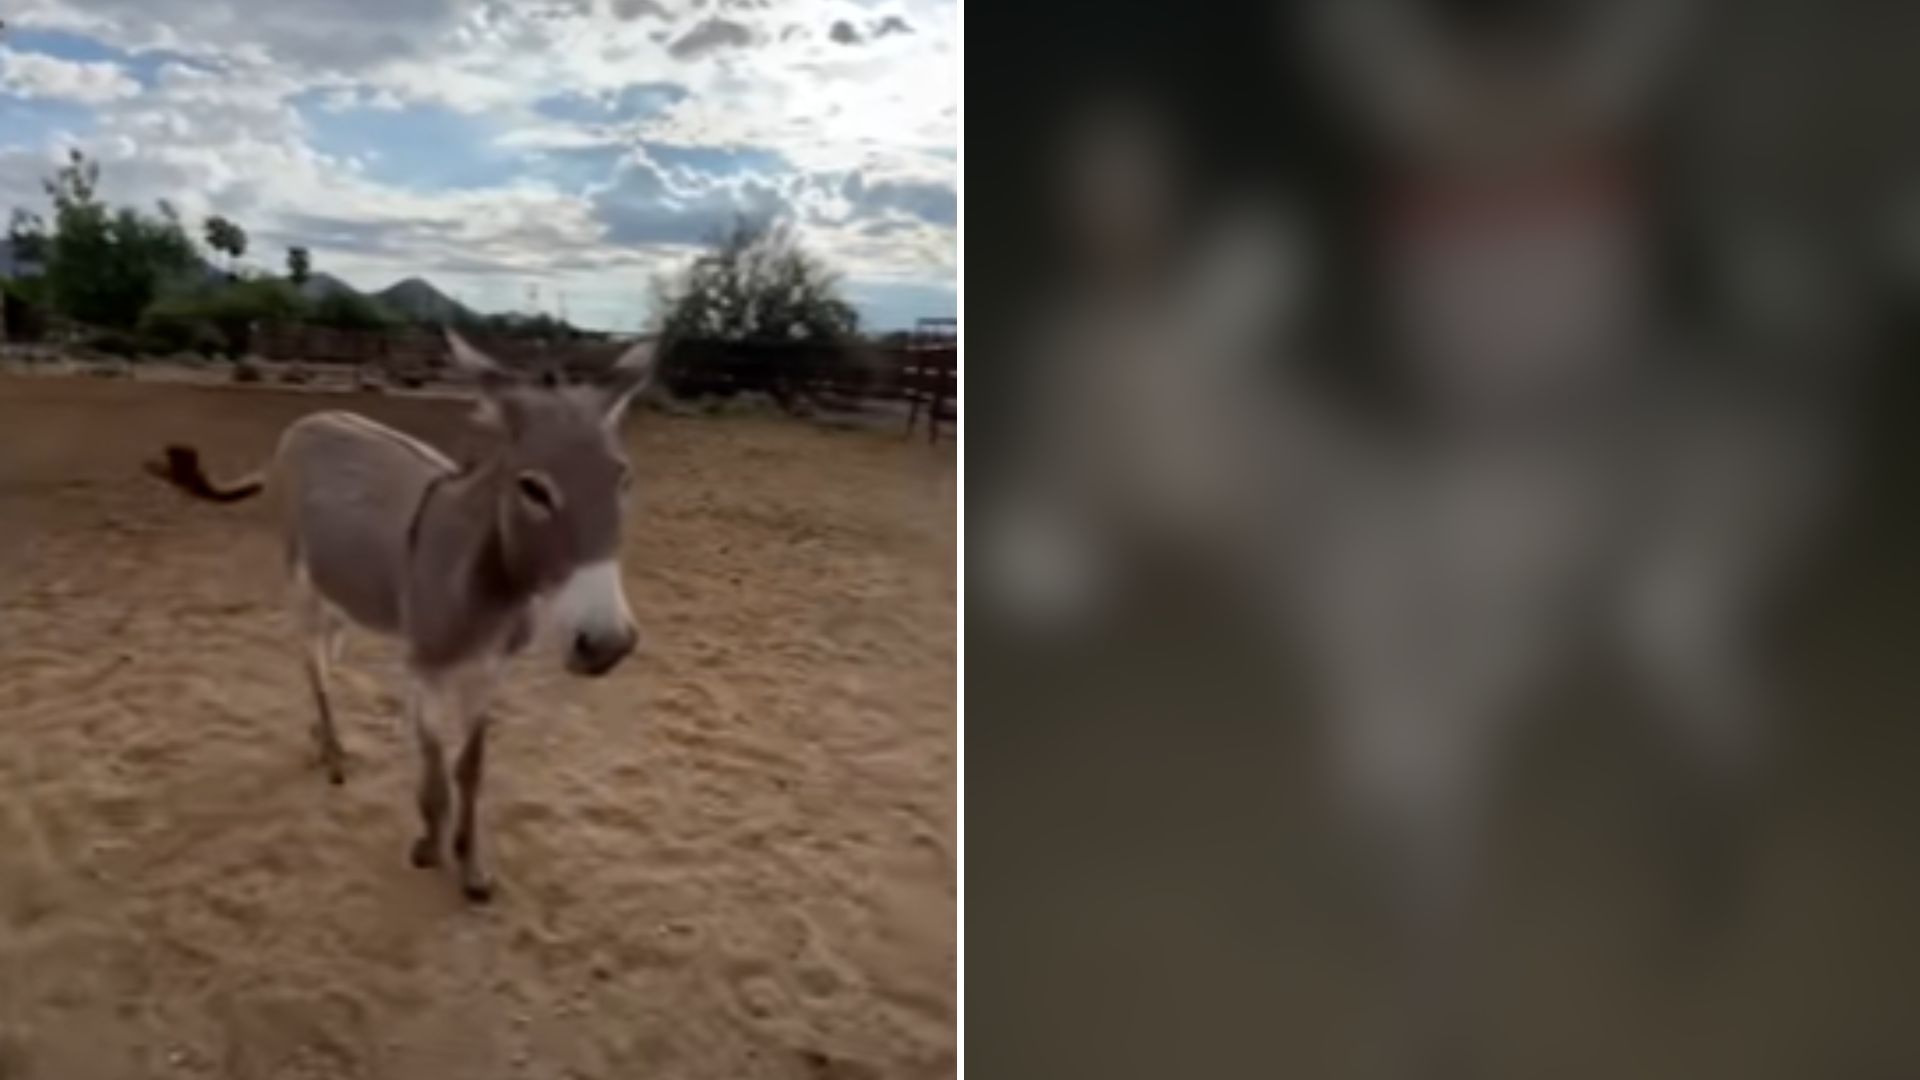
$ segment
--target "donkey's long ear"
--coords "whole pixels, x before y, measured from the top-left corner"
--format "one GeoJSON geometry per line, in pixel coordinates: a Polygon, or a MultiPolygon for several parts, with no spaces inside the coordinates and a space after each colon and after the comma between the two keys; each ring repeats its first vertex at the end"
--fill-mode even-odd
{"type": "Polygon", "coordinates": [[[496,391],[505,387],[513,381],[509,373],[490,357],[472,345],[450,327],[444,334],[452,356],[454,367],[474,379],[483,390],[496,391]]]}
{"type": "Polygon", "coordinates": [[[618,427],[631,401],[650,384],[657,369],[655,342],[640,342],[629,348],[613,363],[604,391],[603,422],[610,427],[618,427]]]}
{"type": "Polygon", "coordinates": [[[444,333],[456,368],[474,380],[481,392],[472,419],[483,428],[504,429],[508,419],[504,406],[504,392],[518,381],[509,372],[450,328],[444,333]]]}

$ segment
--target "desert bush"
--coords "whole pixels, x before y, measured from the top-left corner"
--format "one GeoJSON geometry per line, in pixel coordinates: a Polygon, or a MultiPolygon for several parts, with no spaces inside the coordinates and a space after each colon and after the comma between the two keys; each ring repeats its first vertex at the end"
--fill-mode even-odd
{"type": "Polygon", "coordinates": [[[193,247],[173,209],[163,201],[153,215],[128,207],[112,208],[97,197],[99,165],[74,149],[66,163],[43,186],[55,206],[51,230],[42,234],[47,298],[61,314],[90,324],[126,328],[133,326],[148,303],[169,281],[192,275],[196,260],[193,247]]]}
{"type": "Polygon", "coordinates": [[[342,291],[334,291],[328,293],[313,305],[307,317],[313,324],[342,329],[383,329],[397,324],[401,321],[382,305],[368,297],[342,291]]]}
{"type": "Polygon", "coordinates": [[[97,330],[88,333],[77,343],[81,351],[126,359],[132,358],[144,351],[143,343],[137,336],[117,330],[97,330]]]}
{"type": "Polygon", "coordinates": [[[676,275],[653,280],[653,310],[658,313],[658,330],[664,339],[778,343],[838,341],[851,337],[858,329],[858,313],[843,295],[839,276],[828,264],[804,248],[790,223],[741,219],[711,239],[707,250],[676,275]]]}
{"type": "Polygon", "coordinates": [[[685,418],[708,415],[710,411],[704,408],[701,400],[684,398],[665,392],[644,396],[638,404],[641,408],[666,415],[685,418]]]}
{"type": "Polygon", "coordinates": [[[232,376],[233,381],[241,383],[256,383],[262,381],[262,373],[259,367],[250,361],[242,359],[234,364],[232,376]]]}
{"type": "Polygon", "coordinates": [[[139,335],[152,351],[178,354],[188,352],[209,356],[225,353],[229,348],[228,338],[214,321],[192,311],[171,305],[155,304],[142,314],[138,328],[139,335]]]}
{"type": "Polygon", "coordinates": [[[301,318],[308,308],[303,299],[288,284],[274,279],[242,279],[173,292],[150,304],[141,316],[142,332],[172,348],[189,348],[208,353],[221,352],[231,355],[244,350],[250,342],[252,326],[259,323],[292,321],[301,318]]]}

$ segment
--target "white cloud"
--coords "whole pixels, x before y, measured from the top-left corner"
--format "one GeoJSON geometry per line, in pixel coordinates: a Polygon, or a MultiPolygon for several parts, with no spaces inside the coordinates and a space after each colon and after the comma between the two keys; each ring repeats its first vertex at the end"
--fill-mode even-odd
{"type": "MultiPolygon", "coordinates": [[[[755,154],[753,170],[707,177],[657,163],[667,211],[718,214],[733,206],[780,207],[797,218],[803,238],[857,281],[952,285],[956,232],[940,220],[941,193],[955,186],[957,48],[954,6],[945,0],[803,1],[767,5],[677,0],[509,3],[504,0],[355,0],[323,5],[280,1],[194,0],[22,0],[15,27],[67,28],[121,49],[166,48],[196,62],[163,64],[145,91],[117,66],[0,52],[10,79],[14,55],[61,67],[59,77],[34,68],[35,86],[61,85],[94,108],[94,129],[81,143],[103,159],[105,194],[120,202],[171,198],[190,218],[217,211],[239,217],[256,239],[253,260],[277,266],[284,244],[314,246],[317,266],[368,288],[420,273],[485,305],[519,303],[529,282],[544,282],[548,299],[565,289],[572,314],[601,325],[634,325],[648,276],[686,258],[684,243],[618,243],[616,221],[642,237],[634,216],[611,217],[596,197],[616,180],[613,161],[646,162],[645,143],[724,148],[755,154]],[[386,183],[377,150],[326,154],[300,109],[403,110],[423,103],[471,115],[491,134],[490,149],[530,170],[480,190],[417,190],[386,183]],[[565,95],[610,102],[636,83],[684,87],[640,112],[566,122],[537,109],[542,101],[565,95]],[[598,183],[560,182],[534,166],[582,154],[608,169],[598,183]],[[715,17],[742,28],[711,48],[676,57],[672,45],[715,17]],[[836,44],[828,34],[842,20],[862,31],[858,44],[836,44]]],[[[0,175],[45,173],[45,151],[0,153],[0,175]]]]}
{"type": "Polygon", "coordinates": [[[668,51],[675,57],[681,59],[693,59],[726,49],[746,47],[753,42],[753,34],[746,24],[729,19],[714,17],[705,20],[674,41],[668,51]]]}
{"type": "Polygon", "coordinates": [[[0,48],[0,89],[22,97],[56,99],[92,105],[105,104],[133,96],[140,91],[140,84],[116,64],[100,61],[72,61],[42,54],[0,48]]]}
{"type": "Polygon", "coordinates": [[[128,50],[160,49],[218,62],[270,63],[298,75],[353,72],[399,56],[430,55],[442,47],[467,5],[466,0],[332,0],[326,4],[296,0],[23,0],[9,18],[12,25],[74,30],[128,50]]]}

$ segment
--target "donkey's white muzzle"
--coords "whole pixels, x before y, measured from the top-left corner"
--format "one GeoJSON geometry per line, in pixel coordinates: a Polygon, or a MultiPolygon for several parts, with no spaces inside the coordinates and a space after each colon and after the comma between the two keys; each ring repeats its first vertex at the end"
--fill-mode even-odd
{"type": "Polygon", "coordinates": [[[598,676],[609,671],[635,648],[639,634],[625,599],[618,561],[607,560],[578,568],[556,593],[550,609],[550,622],[566,645],[566,666],[571,673],[598,676]]]}

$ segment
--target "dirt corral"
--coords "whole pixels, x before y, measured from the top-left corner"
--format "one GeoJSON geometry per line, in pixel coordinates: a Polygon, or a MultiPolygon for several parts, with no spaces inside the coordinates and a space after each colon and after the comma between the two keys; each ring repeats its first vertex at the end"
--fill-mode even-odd
{"type": "Polygon", "coordinates": [[[350,634],[334,692],[349,764],[343,788],[323,781],[308,732],[310,710],[267,506],[194,504],[140,472],[139,461],[168,440],[197,442],[217,475],[253,467],[292,418],[319,408],[350,407],[447,446],[461,438],[463,408],[451,402],[77,379],[0,377],[0,1078],[158,1075],[274,1077],[916,1077],[954,1072],[955,487],[952,453],[883,434],[826,430],[791,421],[636,414],[628,428],[639,486],[623,564],[644,641],[637,656],[604,680],[571,679],[549,655],[519,659],[501,689],[484,816],[500,890],[490,907],[466,906],[449,878],[408,866],[414,767],[400,728],[397,649],[362,633],[350,634]]]}

